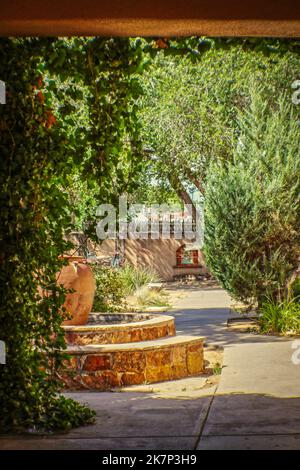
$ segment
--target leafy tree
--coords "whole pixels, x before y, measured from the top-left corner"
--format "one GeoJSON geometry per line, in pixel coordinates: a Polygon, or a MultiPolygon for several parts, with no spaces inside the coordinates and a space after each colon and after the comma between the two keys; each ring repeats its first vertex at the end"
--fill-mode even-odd
{"type": "Polygon", "coordinates": [[[288,97],[282,95],[276,104],[265,101],[259,93],[255,91],[248,109],[238,115],[238,125],[240,136],[233,153],[233,158],[225,163],[215,162],[211,164],[206,184],[205,231],[205,252],[208,265],[221,284],[234,298],[250,304],[262,304],[268,297],[277,303],[288,296],[288,288],[294,272],[298,267],[300,250],[300,135],[296,112],[288,97]]]}
{"type": "Polygon", "coordinates": [[[164,50],[158,53],[143,77],[143,86],[144,94],[140,100],[140,114],[145,148],[153,151],[146,154],[158,181],[168,181],[180,199],[191,202],[186,192],[184,183],[192,183],[204,194],[207,169],[211,161],[220,160],[226,161],[232,159],[232,147],[238,139],[237,113],[248,107],[250,102],[250,91],[253,86],[259,86],[262,94],[271,102],[275,102],[280,93],[291,93],[291,84],[297,77],[299,66],[299,56],[295,42],[285,40],[215,39],[192,38],[187,43],[191,51],[183,56],[174,53],[174,42],[169,41],[164,50]]]}

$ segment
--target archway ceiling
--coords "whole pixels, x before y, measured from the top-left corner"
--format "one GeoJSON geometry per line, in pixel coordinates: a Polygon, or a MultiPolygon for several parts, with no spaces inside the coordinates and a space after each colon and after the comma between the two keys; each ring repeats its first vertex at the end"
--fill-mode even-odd
{"type": "Polygon", "coordinates": [[[200,35],[213,36],[281,36],[300,37],[300,13],[299,0],[164,0],[8,0],[3,0],[1,5],[0,18],[0,35],[4,36],[13,35],[65,36],[76,35],[126,36],[163,36],[161,37],[200,35]]]}

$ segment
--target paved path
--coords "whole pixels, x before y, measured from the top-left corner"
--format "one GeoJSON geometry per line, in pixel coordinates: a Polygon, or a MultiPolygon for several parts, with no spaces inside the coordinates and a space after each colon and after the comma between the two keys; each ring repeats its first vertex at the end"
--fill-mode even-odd
{"type": "MultiPolygon", "coordinates": [[[[294,339],[232,332],[226,326],[228,316],[230,300],[224,291],[212,290],[199,292],[191,290],[188,295],[177,302],[175,316],[178,330],[192,334],[201,334],[207,337],[207,342],[224,346],[224,361],[220,384],[212,400],[197,447],[201,449],[300,449],[300,364],[296,365],[292,362],[294,339]]],[[[298,347],[300,359],[300,340],[298,347]]]]}
{"type": "Polygon", "coordinates": [[[166,384],[163,393],[138,392],[106,393],[73,393],[68,395],[88,404],[97,411],[97,421],[95,425],[83,427],[64,434],[48,437],[0,438],[0,449],[97,449],[106,450],[121,449],[174,450],[197,449],[300,449],[300,365],[294,365],[291,360],[293,339],[284,339],[231,332],[226,326],[230,300],[224,291],[217,289],[202,290],[190,288],[183,290],[183,296],[177,301],[172,313],[175,317],[178,333],[206,336],[207,344],[216,344],[224,347],[224,366],[219,386],[202,390],[203,378],[193,378],[166,384]]]}
{"type": "Polygon", "coordinates": [[[230,299],[226,292],[217,288],[204,290],[200,290],[196,288],[186,288],[178,289],[182,294],[174,303],[174,308],[169,313],[175,317],[177,334],[184,334],[204,336],[207,338],[207,342],[224,346],[228,341],[227,321],[229,314],[230,299]]]}

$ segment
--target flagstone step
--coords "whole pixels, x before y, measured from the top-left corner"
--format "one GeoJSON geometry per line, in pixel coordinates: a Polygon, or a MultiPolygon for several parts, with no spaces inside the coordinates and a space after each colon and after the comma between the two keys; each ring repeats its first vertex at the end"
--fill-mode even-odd
{"type": "Polygon", "coordinates": [[[105,390],[115,387],[172,380],[199,374],[204,371],[203,348],[204,337],[190,336],[174,336],[161,339],[130,343],[112,344],[68,345],[67,352],[70,357],[67,364],[68,370],[62,375],[66,388],[73,389],[105,390]]]}

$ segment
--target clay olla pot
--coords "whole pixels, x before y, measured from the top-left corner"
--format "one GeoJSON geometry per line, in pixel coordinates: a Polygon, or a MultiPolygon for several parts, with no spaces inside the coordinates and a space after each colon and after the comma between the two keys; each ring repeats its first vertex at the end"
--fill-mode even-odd
{"type": "Polygon", "coordinates": [[[63,305],[67,312],[72,315],[72,318],[63,322],[63,325],[81,325],[86,324],[87,320],[92,308],[96,286],[93,274],[91,269],[83,257],[67,257],[69,264],[63,267],[57,277],[57,283],[64,286],[67,289],[74,289],[73,293],[67,293],[65,301],[63,305]]]}

